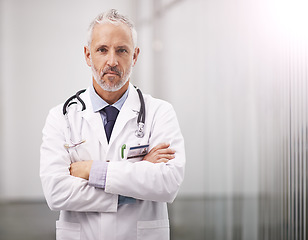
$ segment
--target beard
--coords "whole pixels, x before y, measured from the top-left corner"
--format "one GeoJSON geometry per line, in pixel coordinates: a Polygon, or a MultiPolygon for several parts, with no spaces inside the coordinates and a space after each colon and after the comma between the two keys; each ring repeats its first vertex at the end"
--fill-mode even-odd
{"type": "Polygon", "coordinates": [[[107,67],[102,70],[101,73],[94,67],[93,63],[92,62],[91,67],[93,76],[98,85],[104,90],[110,92],[115,92],[119,90],[126,84],[130,77],[132,72],[133,64],[132,62],[127,72],[123,75],[123,73],[116,67],[107,67]],[[103,79],[104,75],[110,71],[115,72],[116,72],[120,79],[119,81],[115,81],[115,79],[109,78],[109,83],[103,79]]]}

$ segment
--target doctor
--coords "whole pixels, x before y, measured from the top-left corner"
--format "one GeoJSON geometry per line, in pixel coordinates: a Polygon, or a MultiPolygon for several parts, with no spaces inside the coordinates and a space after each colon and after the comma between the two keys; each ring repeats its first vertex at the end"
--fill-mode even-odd
{"type": "Polygon", "coordinates": [[[169,103],[144,94],[146,116],[143,137],[137,137],[135,133],[137,128],[137,119],[141,104],[137,91],[130,83],[131,70],[136,63],[140,51],[137,45],[137,34],[131,21],[113,9],[98,16],[90,25],[88,44],[84,49],[85,59],[93,74],[93,83],[80,97],[87,108],[83,111],[81,103],[69,104],[66,115],[62,113],[63,104],[51,109],[47,118],[43,131],[43,142],[41,146],[40,175],[45,196],[50,209],[61,212],[56,225],[56,233],[57,239],[108,240],[169,240],[169,222],[167,208],[167,202],[172,202],[176,196],[184,176],[185,157],[184,142],[174,110],[169,103]],[[139,155],[132,150],[144,145],[143,156],[139,155]],[[80,141],[79,144],[71,144],[80,141]]]}

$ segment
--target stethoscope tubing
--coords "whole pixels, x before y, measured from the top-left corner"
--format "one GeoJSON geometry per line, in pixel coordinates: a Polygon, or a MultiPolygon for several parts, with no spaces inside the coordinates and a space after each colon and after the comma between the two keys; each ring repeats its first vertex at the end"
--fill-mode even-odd
{"type": "MultiPolygon", "coordinates": [[[[138,129],[135,133],[137,137],[142,138],[144,135],[145,115],[145,104],[142,92],[141,91],[138,87],[134,86],[135,87],[139,97],[140,103],[140,109],[138,114],[137,123],[138,129]]],[[[80,98],[80,94],[84,93],[87,89],[83,89],[79,91],[74,95],[67,99],[63,106],[63,114],[66,118],[67,123],[69,132],[71,132],[71,130],[67,114],[68,114],[67,108],[68,109],[70,105],[75,104],[77,104],[77,101],[72,100],[76,99],[81,103],[82,107],[82,111],[86,109],[86,105],[84,101],[80,98]]],[[[67,149],[78,146],[79,145],[84,142],[86,141],[84,140],[77,142],[79,143],[74,143],[71,138],[70,140],[72,145],[66,144],[64,145],[67,149]]]]}
{"type": "Polygon", "coordinates": [[[140,101],[140,109],[137,120],[137,124],[141,123],[145,124],[145,104],[143,96],[141,90],[135,86],[136,89],[138,93],[140,101]]]}
{"type": "Polygon", "coordinates": [[[72,104],[77,104],[77,102],[71,102],[72,100],[76,98],[82,105],[82,111],[86,109],[86,106],[84,102],[80,97],[80,94],[86,91],[86,89],[83,89],[79,91],[74,95],[67,99],[63,106],[63,115],[66,115],[67,113],[67,108],[72,104]]]}

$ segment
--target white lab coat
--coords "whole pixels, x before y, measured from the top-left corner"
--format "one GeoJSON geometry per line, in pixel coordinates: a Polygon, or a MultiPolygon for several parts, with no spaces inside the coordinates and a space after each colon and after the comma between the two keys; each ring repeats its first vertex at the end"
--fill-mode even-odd
{"type": "Polygon", "coordinates": [[[135,136],[137,128],[137,113],[141,107],[138,94],[131,84],[129,94],[117,118],[109,144],[107,142],[105,133],[100,114],[93,112],[88,90],[81,96],[87,107],[85,111],[80,111],[80,104],[70,106],[69,115],[71,130],[71,139],[76,142],[81,138],[87,140],[83,144],[68,151],[63,145],[70,142],[66,122],[62,112],[62,105],[57,106],[49,112],[43,132],[43,142],[41,148],[41,156],[40,175],[45,196],[49,207],[53,210],[60,210],[60,217],[56,224],[56,231],[57,239],[108,240],[169,240],[169,222],[166,202],[172,202],[175,198],[184,177],[185,156],[184,143],[175,112],[169,103],[144,94],[146,113],[145,135],[142,139],[135,136]],[[141,144],[149,144],[151,148],[162,142],[168,142],[176,152],[175,158],[167,163],[159,163],[155,164],[145,161],[132,162],[121,158],[121,148],[123,144],[134,146],[141,144]],[[105,190],[88,186],[88,181],[70,175],[69,168],[71,163],[82,160],[109,161],[105,190]],[[118,206],[118,195],[127,196],[137,199],[135,203],[118,206]]]}

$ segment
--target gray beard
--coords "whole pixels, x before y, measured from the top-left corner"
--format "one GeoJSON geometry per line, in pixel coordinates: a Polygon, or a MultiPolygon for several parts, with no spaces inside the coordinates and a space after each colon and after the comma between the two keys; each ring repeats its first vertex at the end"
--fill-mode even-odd
{"type": "Polygon", "coordinates": [[[122,77],[118,83],[114,84],[107,84],[105,80],[103,80],[103,78],[102,74],[100,75],[98,71],[94,68],[93,63],[91,67],[93,76],[98,85],[104,90],[110,92],[115,92],[119,90],[126,84],[129,79],[131,75],[133,66],[131,65],[129,71],[122,77]]]}

